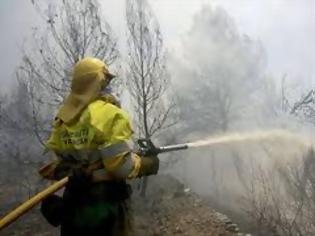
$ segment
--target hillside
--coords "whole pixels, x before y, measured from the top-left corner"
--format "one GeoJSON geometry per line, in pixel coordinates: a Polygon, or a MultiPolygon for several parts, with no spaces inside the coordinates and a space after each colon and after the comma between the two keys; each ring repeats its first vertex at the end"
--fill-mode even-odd
{"type": "MultiPolygon", "coordinates": [[[[135,223],[135,231],[137,236],[169,236],[173,235],[196,236],[204,236],[208,235],[215,236],[226,236],[243,235],[239,230],[236,224],[234,224],[225,216],[213,210],[202,200],[188,189],[184,189],[184,186],[172,177],[163,175],[150,178],[150,183],[145,200],[139,197],[136,190],[134,191],[133,202],[133,207],[135,223]]],[[[34,209],[31,213],[21,218],[20,220],[1,232],[1,236],[51,236],[58,235],[57,229],[49,226],[41,217],[38,209],[34,209]]]]}

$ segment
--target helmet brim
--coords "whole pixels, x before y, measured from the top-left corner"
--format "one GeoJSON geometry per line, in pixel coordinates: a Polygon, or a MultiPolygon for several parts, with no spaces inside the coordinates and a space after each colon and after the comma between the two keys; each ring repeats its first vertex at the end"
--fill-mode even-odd
{"type": "Polygon", "coordinates": [[[117,76],[111,73],[107,72],[106,75],[106,77],[110,80],[111,80],[117,77],[117,76]]]}

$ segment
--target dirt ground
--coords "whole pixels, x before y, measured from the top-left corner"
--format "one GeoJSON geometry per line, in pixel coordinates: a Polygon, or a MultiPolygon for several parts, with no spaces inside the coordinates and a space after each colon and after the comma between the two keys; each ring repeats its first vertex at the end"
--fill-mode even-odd
{"type": "MultiPolygon", "coordinates": [[[[139,197],[136,189],[133,193],[132,206],[134,216],[135,236],[174,236],[178,235],[191,236],[232,236],[236,235],[239,236],[243,235],[237,225],[232,223],[226,216],[215,211],[211,208],[195,194],[188,189],[184,189],[183,185],[174,179],[168,176],[159,176],[150,178],[149,187],[145,198],[139,197]]],[[[58,235],[58,228],[54,228],[44,221],[37,208],[27,215],[23,217],[6,229],[0,232],[0,236],[54,236],[58,235]]]]}

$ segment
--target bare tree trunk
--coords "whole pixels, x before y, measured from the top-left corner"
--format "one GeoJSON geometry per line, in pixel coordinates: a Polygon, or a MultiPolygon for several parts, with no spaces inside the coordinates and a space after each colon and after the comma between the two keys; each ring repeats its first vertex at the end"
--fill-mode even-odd
{"type": "MultiPolygon", "coordinates": [[[[162,38],[157,20],[153,14],[146,0],[136,0],[134,1],[126,1],[126,9],[127,23],[129,35],[129,41],[128,45],[129,51],[129,59],[127,88],[133,100],[133,107],[137,117],[136,124],[139,137],[144,137],[149,140],[157,133],[173,124],[169,120],[170,114],[174,107],[165,94],[168,82],[168,79],[164,64],[164,56],[162,38]]],[[[142,182],[141,195],[145,197],[146,187],[149,179],[144,178],[142,182]]]]}
{"type": "Polygon", "coordinates": [[[99,10],[100,9],[98,0],[93,0],[79,1],[71,0],[65,1],[59,0],[48,3],[41,1],[32,1],[34,7],[43,20],[43,27],[34,30],[32,43],[23,52],[23,58],[16,74],[24,80],[27,85],[32,102],[33,115],[35,126],[34,130],[36,135],[41,142],[45,139],[50,128],[51,121],[53,117],[51,111],[58,107],[70,90],[71,69],[77,61],[87,56],[94,56],[111,64],[118,58],[117,41],[112,32],[110,27],[99,10]]]}

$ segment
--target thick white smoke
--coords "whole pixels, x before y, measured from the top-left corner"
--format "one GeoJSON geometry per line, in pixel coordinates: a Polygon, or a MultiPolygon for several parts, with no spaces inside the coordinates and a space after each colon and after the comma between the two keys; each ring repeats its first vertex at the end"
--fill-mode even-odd
{"type": "MultiPolygon", "coordinates": [[[[272,133],[274,129],[281,129],[301,135],[309,131],[309,127],[300,124],[282,110],[277,88],[267,75],[266,66],[267,56],[261,43],[241,34],[235,25],[233,20],[224,9],[205,6],[195,17],[191,28],[185,35],[170,58],[170,69],[178,97],[178,103],[180,111],[180,120],[175,130],[177,142],[186,142],[198,140],[216,134],[223,134],[237,131],[246,132],[248,136],[253,130],[266,130],[272,133]]],[[[267,140],[258,138],[254,141],[249,141],[245,139],[240,142],[223,143],[198,149],[189,150],[180,154],[178,164],[171,171],[182,178],[184,182],[198,192],[211,197],[228,208],[233,208],[238,211],[242,211],[241,205],[235,203],[241,200],[247,193],[258,170],[262,170],[271,173],[277,169],[302,158],[309,148],[309,138],[303,143],[282,134],[267,140]]]]}

